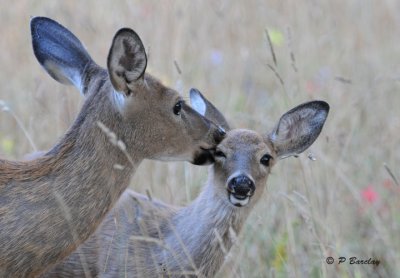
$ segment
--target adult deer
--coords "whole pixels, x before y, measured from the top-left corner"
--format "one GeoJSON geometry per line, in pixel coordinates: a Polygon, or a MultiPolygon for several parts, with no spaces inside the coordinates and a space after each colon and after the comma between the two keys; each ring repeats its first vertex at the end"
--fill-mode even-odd
{"type": "Polygon", "coordinates": [[[0,160],[0,277],[35,277],[48,267],[64,258],[91,235],[128,185],[133,173],[143,159],[172,160],[185,160],[197,164],[207,164],[211,158],[210,152],[224,136],[224,131],[188,106],[177,92],[165,86],[145,71],[147,60],[144,47],[138,35],[131,29],[121,29],[115,35],[109,52],[106,70],[99,66],[93,61],[81,43],[70,31],[51,19],[38,17],[30,20],[34,53],[41,64],[52,77],[63,84],[74,84],[86,98],[78,117],[64,137],[45,155],[33,161],[19,162],[0,160]]]}
{"type": "Polygon", "coordinates": [[[222,114],[196,90],[191,90],[192,106],[199,112],[229,130],[225,138],[217,147],[215,154],[215,164],[211,166],[207,183],[198,197],[186,207],[177,208],[128,190],[123,195],[96,232],[68,258],[46,274],[46,277],[88,277],[92,276],[111,277],[175,277],[190,276],[213,277],[220,268],[233,243],[234,235],[238,234],[252,209],[259,200],[265,188],[268,175],[277,161],[283,158],[301,153],[315,141],[321,131],[329,111],[329,105],[322,101],[308,102],[294,108],[283,115],[276,126],[270,133],[262,134],[246,129],[230,129],[222,114]],[[83,258],[89,267],[84,269],[81,262],[83,258]]]}

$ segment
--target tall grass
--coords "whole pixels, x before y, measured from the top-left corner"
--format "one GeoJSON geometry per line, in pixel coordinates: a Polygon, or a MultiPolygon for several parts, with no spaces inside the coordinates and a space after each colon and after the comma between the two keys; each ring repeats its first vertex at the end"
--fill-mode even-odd
{"type": "MultiPolygon", "coordinates": [[[[103,1],[1,1],[0,22],[0,98],[3,102],[0,113],[0,157],[19,160],[35,146],[39,149],[49,149],[71,124],[80,108],[82,98],[74,89],[60,85],[48,76],[35,60],[30,43],[29,16],[43,15],[56,19],[75,33],[84,43],[99,65],[104,65],[113,34],[118,28],[128,26],[140,33],[149,54],[149,68],[152,73],[187,96],[188,88],[197,87],[223,111],[233,126],[268,131],[283,112],[302,102],[313,99],[323,99],[331,104],[331,112],[320,138],[304,155],[279,162],[269,179],[267,192],[249,219],[231,254],[229,262],[221,272],[220,277],[391,277],[400,272],[400,187],[395,180],[400,178],[400,112],[400,78],[398,41],[400,37],[400,4],[396,1],[257,1],[103,1]],[[379,266],[366,265],[336,264],[340,256],[380,260],[379,266]],[[337,261],[331,266],[325,262],[329,255],[337,261]],[[309,151],[316,160],[307,158],[309,151]]],[[[173,204],[185,204],[195,197],[205,180],[207,168],[181,163],[166,163],[145,161],[132,180],[132,188],[142,193],[148,190],[156,197],[173,204]]]]}

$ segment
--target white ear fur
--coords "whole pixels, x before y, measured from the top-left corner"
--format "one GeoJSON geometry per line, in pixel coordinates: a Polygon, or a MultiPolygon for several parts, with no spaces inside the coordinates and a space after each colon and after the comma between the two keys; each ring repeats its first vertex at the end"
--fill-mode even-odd
{"type": "Polygon", "coordinates": [[[203,116],[205,116],[206,110],[207,109],[206,104],[201,96],[198,92],[197,90],[191,90],[190,93],[190,99],[193,109],[203,116]]]}
{"type": "Polygon", "coordinates": [[[226,131],[230,130],[230,127],[225,118],[223,114],[209,101],[202,95],[200,91],[194,88],[193,87],[190,91],[190,99],[193,109],[206,118],[226,131]]]}
{"type": "Polygon", "coordinates": [[[122,112],[123,108],[125,105],[126,98],[125,95],[122,94],[114,90],[113,89],[112,96],[112,100],[120,112],[122,112]]]}

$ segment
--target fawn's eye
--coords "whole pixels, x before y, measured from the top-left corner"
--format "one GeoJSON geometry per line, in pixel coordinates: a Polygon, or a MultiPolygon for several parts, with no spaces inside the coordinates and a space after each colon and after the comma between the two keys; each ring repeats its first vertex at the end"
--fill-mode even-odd
{"type": "Polygon", "coordinates": [[[266,154],[261,158],[260,163],[268,167],[270,163],[270,161],[272,158],[272,156],[268,154],[266,154]]]}
{"type": "Polygon", "coordinates": [[[215,157],[226,158],[225,152],[224,154],[221,150],[219,150],[217,149],[215,152],[215,157]]]}
{"type": "Polygon", "coordinates": [[[182,107],[182,101],[178,101],[175,105],[173,109],[174,114],[176,115],[180,115],[182,107]]]}

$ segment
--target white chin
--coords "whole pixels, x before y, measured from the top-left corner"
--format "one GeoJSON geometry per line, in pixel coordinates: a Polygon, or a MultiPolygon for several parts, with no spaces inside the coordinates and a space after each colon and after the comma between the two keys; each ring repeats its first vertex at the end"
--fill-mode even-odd
{"type": "Polygon", "coordinates": [[[229,199],[232,204],[236,206],[241,207],[247,205],[249,201],[250,197],[246,197],[245,199],[237,199],[233,194],[229,194],[229,199]]]}

